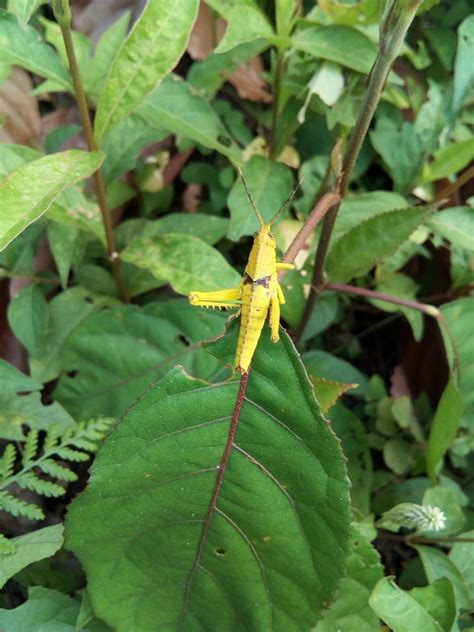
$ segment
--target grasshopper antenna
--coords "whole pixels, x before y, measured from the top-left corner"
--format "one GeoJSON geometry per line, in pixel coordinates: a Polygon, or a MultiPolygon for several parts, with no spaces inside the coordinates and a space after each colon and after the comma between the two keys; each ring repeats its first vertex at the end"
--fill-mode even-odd
{"type": "Polygon", "coordinates": [[[241,169],[238,167],[239,174],[246,192],[247,196],[254,211],[262,227],[265,223],[264,220],[262,216],[258,210],[252,198],[250,193],[246,182],[241,169]]]}
{"type": "Polygon", "coordinates": [[[280,208],[273,216],[269,222],[270,225],[274,222],[277,217],[283,212],[292,200],[299,189],[303,181],[303,177],[301,177],[296,186],[288,198],[283,204],[280,208]]]}

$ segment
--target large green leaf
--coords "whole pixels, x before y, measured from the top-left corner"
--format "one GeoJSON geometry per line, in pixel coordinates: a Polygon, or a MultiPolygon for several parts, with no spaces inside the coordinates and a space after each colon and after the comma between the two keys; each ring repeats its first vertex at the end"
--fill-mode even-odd
{"type": "Polygon", "coordinates": [[[330,250],[327,262],[327,273],[332,281],[345,282],[356,276],[362,275],[369,271],[373,266],[394,253],[401,244],[405,242],[426,216],[426,210],[415,208],[406,208],[376,216],[354,227],[333,244],[330,250]]]}
{"type": "Polygon", "coordinates": [[[430,217],[426,224],[435,234],[443,237],[451,242],[453,246],[469,250],[474,252],[474,209],[462,206],[450,208],[434,214],[430,217]]]}
{"type": "MultiPolygon", "coordinates": [[[[253,200],[266,222],[275,214],[290,195],[293,184],[292,173],[286,165],[274,162],[259,156],[255,156],[243,167],[243,173],[253,200]]],[[[238,241],[243,235],[250,235],[259,229],[259,222],[251,206],[242,183],[239,178],[234,184],[228,198],[228,205],[231,215],[231,219],[228,232],[229,240],[238,241]]]]}
{"type": "MultiPolygon", "coordinates": [[[[331,599],[345,571],[349,532],[349,493],[343,457],[338,441],[318,411],[313,390],[294,347],[284,330],[279,344],[273,344],[266,325],[256,352],[237,431],[215,505],[210,504],[239,386],[235,380],[211,385],[189,377],[180,367],[173,369],[134,406],[104,445],[94,465],[89,487],[68,509],[66,545],[77,554],[87,574],[94,608],[118,632],[176,630],[279,630],[295,631],[311,628],[331,599]]],[[[208,346],[209,351],[227,363],[233,362],[239,322],[235,321],[226,335],[208,346]]]]}
{"type": "Polygon", "coordinates": [[[10,5],[13,4],[13,9],[18,19],[23,25],[27,24],[30,19],[32,15],[41,5],[46,3],[48,0],[10,0],[10,5]]]}
{"type": "Polygon", "coordinates": [[[240,275],[226,261],[220,252],[194,236],[175,233],[169,233],[162,236],[140,238],[133,241],[120,255],[122,260],[148,270],[158,279],[165,282],[169,282],[175,291],[181,294],[187,294],[192,290],[199,290],[208,291],[236,287],[240,281],[240,275]]]}
{"type": "Polygon", "coordinates": [[[472,428],[474,417],[474,338],[472,334],[472,315],[474,311],[474,297],[465,297],[443,305],[441,310],[446,320],[450,335],[442,328],[444,340],[451,368],[455,367],[453,344],[455,345],[459,371],[459,387],[463,405],[461,424],[472,428]]]}
{"type": "Polygon", "coordinates": [[[15,545],[15,551],[9,554],[0,554],[0,588],[3,588],[6,581],[31,563],[50,557],[60,549],[63,543],[63,532],[64,528],[62,524],[57,524],[13,538],[9,541],[15,545]]]}
{"type": "MultiPolygon", "coordinates": [[[[467,587],[469,596],[471,601],[474,602],[474,547],[472,541],[470,542],[456,542],[452,547],[449,553],[449,558],[459,570],[463,577],[467,587]]],[[[472,539],[474,536],[474,529],[468,532],[460,534],[463,537],[472,539]]]]}
{"type": "Polygon", "coordinates": [[[66,90],[71,90],[71,83],[68,72],[58,56],[51,47],[42,41],[40,34],[32,27],[28,25],[21,26],[12,14],[0,9],[0,54],[2,58],[2,63],[6,63],[20,66],[38,75],[49,79],[60,85],[66,90]]]}
{"type": "Polygon", "coordinates": [[[199,0],[171,0],[167,2],[148,2],[142,14],[118,52],[110,70],[106,83],[99,99],[95,122],[95,133],[99,140],[105,135],[106,131],[128,115],[175,65],[183,53],[198,10],[199,0]]]}
{"type": "Polygon", "coordinates": [[[220,313],[190,306],[187,301],[181,299],[159,304],[150,304],[142,309],[135,306],[123,306],[111,308],[90,315],[72,333],[65,343],[62,366],[70,375],[62,375],[54,397],[79,419],[86,419],[100,415],[119,417],[145,390],[153,382],[162,377],[173,364],[180,363],[200,377],[208,378],[216,371],[216,362],[195,345],[200,340],[216,335],[222,331],[225,316],[220,313]]]}
{"type": "Polygon", "coordinates": [[[211,149],[215,149],[221,153],[237,160],[239,159],[239,150],[231,143],[227,132],[213,108],[205,99],[194,93],[191,85],[174,75],[166,78],[145,100],[136,111],[137,115],[143,118],[146,123],[153,128],[161,130],[165,129],[178,135],[189,139],[211,149]]]}
{"type": "Polygon", "coordinates": [[[413,630],[419,630],[423,632],[450,632],[455,614],[455,603],[452,585],[447,579],[443,579],[427,587],[414,589],[408,592],[404,591],[395,584],[389,576],[380,580],[369,599],[369,604],[382,620],[389,625],[392,632],[413,632],[413,630]]]}
{"type": "Polygon", "coordinates": [[[313,632],[375,632],[379,627],[378,619],[368,604],[369,597],[376,584],[383,576],[383,568],[380,561],[379,555],[370,542],[377,535],[374,528],[364,524],[354,523],[352,527],[352,550],[347,563],[346,575],[342,581],[337,598],[316,627],[313,632]]]}
{"type": "Polygon", "coordinates": [[[315,57],[335,62],[359,72],[368,74],[375,60],[377,52],[376,45],[365,35],[356,29],[349,26],[339,25],[330,25],[326,26],[314,26],[298,31],[292,39],[292,44],[295,49],[303,51],[315,57]]]}
{"type": "Polygon", "coordinates": [[[0,219],[0,251],[4,249],[8,244],[28,226],[44,214],[60,193],[69,187],[91,175],[102,163],[105,155],[101,152],[87,152],[76,150],[67,151],[46,156],[22,166],[12,173],[0,186],[0,197],[2,201],[2,215],[0,219]]]}

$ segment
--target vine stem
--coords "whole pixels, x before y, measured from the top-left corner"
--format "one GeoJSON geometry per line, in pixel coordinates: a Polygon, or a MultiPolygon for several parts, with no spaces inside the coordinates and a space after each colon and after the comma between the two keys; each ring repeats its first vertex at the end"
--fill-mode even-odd
{"type": "Polygon", "coordinates": [[[444,536],[434,537],[418,536],[414,534],[405,536],[389,532],[383,529],[379,530],[379,534],[383,539],[402,542],[408,545],[415,544],[435,544],[462,543],[474,543],[474,538],[470,537],[456,536],[444,536]]]}
{"type": "Polygon", "coordinates": [[[450,341],[453,354],[453,370],[459,382],[459,352],[456,341],[453,335],[448,322],[440,309],[432,305],[408,300],[395,296],[376,291],[345,284],[331,283],[326,283],[322,288],[360,296],[375,299],[405,307],[419,311],[437,320],[439,328],[446,333],[450,341]]]}
{"type": "Polygon", "coordinates": [[[179,619],[182,619],[188,603],[193,579],[199,565],[207,539],[213,515],[216,509],[218,498],[223,482],[228,462],[235,437],[240,417],[240,413],[245,396],[250,369],[241,375],[240,384],[226,442],[219,465],[217,467],[217,475],[212,494],[208,507],[197,549],[196,557],[186,583],[186,591],[182,613],[179,619]]]}
{"type": "Polygon", "coordinates": [[[398,54],[406,34],[414,18],[422,0],[413,0],[399,10],[399,15],[395,17],[396,10],[400,4],[397,0],[391,2],[381,23],[379,52],[369,75],[367,90],[359,112],[357,120],[352,130],[342,162],[341,174],[336,183],[335,192],[340,196],[340,201],[331,208],[325,217],[316,253],[310,290],[301,321],[295,335],[297,341],[301,338],[324,283],[324,268],[329,247],[331,237],[341,202],[346,195],[351,176],[364,140],[379,102],[391,68],[398,54]]]}
{"type": "MultiPolygon", "coordinates": [[[[90,113],[81,80],[72,38],[71,23],[72,17],[68,0],[53,0],[53,11],[60,27],[67,55],[77,103],[89,152],[100,149],[94,137],[90,113]]],[[[128,303],[129,297],[124,284],[118,254],[116,250],[110,211],[107,204],[104,180],[100,168],[93,175],[98,204],[100,209],[105,233],[108,257],[111,264],[116,284],[122,301],[128,303]]]]}

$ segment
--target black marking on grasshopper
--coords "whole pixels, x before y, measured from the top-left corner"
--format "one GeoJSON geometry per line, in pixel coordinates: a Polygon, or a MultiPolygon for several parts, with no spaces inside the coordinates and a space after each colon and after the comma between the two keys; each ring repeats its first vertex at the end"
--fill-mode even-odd
{"type": "Polygon", "coordinates": [[[246,271],[243,278],[243,283],[244,285],[248,284],[257,285],[255,286],[261,285],[266,288],[269,288],[271,279],[271,275],[266,276],[258,279],[254,281],[246,271]]]}

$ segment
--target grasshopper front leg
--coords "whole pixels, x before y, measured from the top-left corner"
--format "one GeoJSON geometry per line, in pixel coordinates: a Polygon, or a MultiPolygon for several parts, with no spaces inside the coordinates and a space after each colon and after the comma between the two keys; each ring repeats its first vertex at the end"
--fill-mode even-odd
{"type": "Polygon", "coordinates": [[[232,288],[223,290],[207,292],[197,291],[191,291],[189,295],[189,301],[191,305],[207,307],[215,307],[227,309],[241,306],[241,285],[236,288],[232,288]]]}
{"type": "Polygon", "coordinates": [[[279,295],[272,296],[270,307],[270,315],[271,337],[273,342],[277,342],[279,339],[280,310],[280,304],[279,295]]]}

